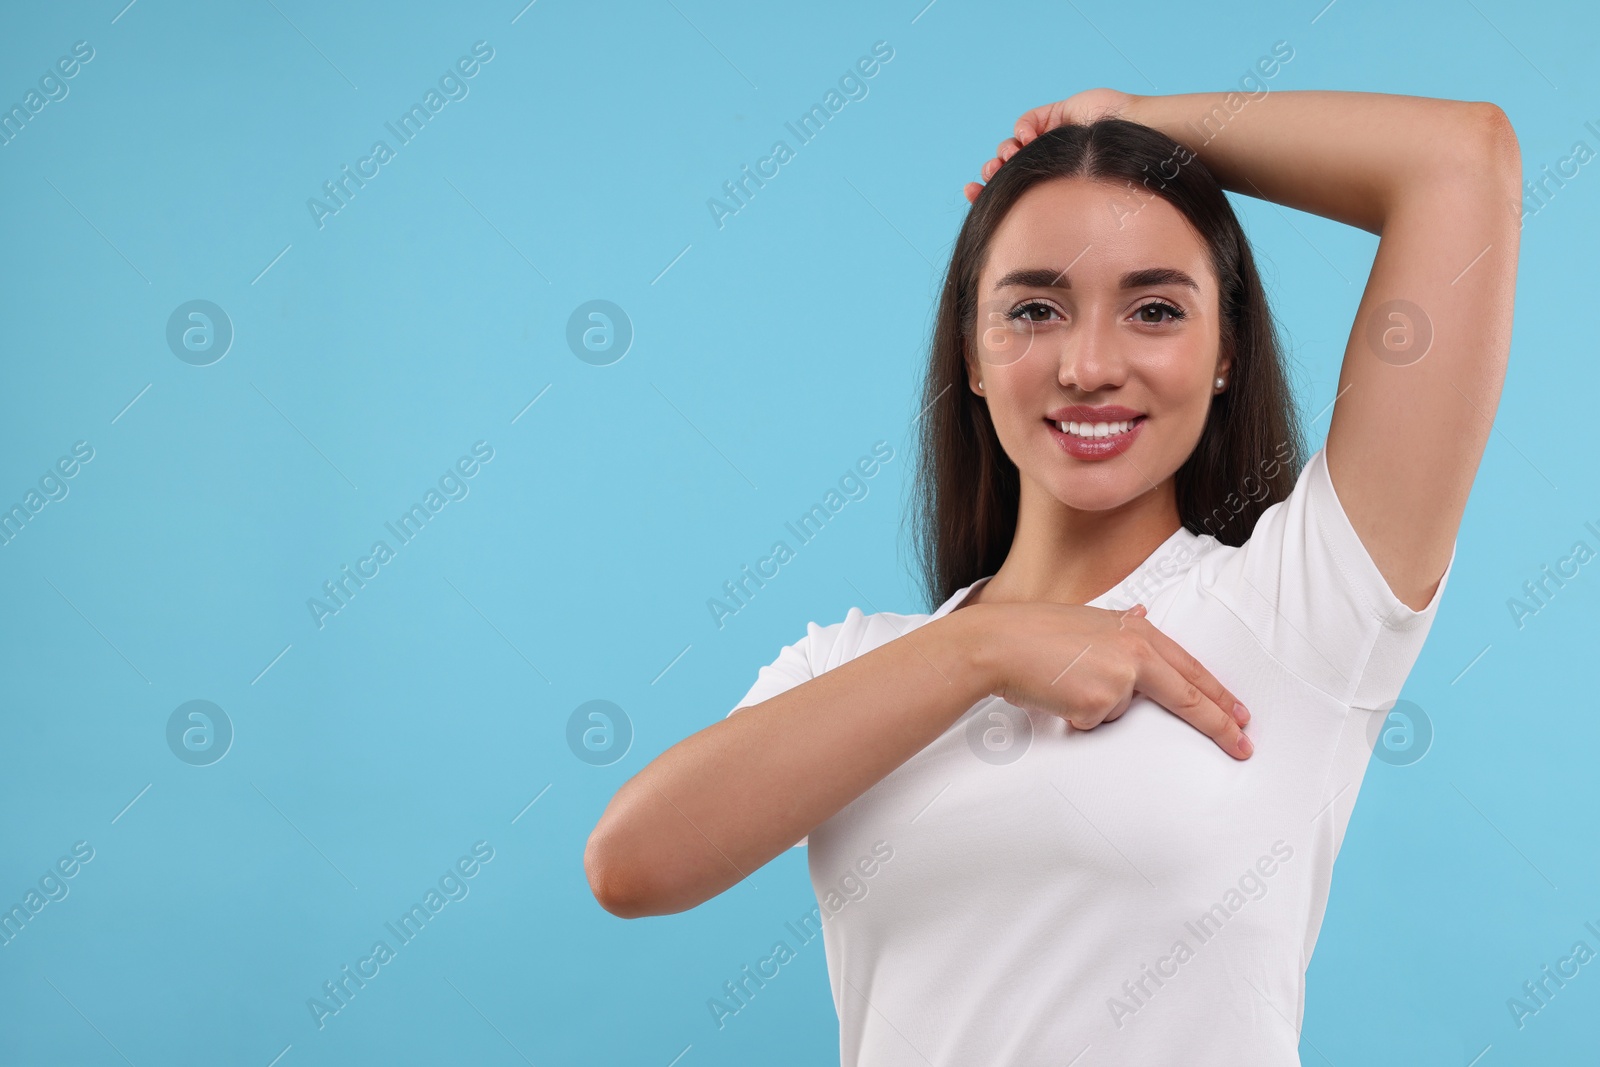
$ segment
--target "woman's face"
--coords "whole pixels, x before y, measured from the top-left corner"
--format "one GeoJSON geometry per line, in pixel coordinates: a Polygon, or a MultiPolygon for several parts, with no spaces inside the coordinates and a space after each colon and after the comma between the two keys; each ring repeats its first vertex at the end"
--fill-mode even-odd
{"type": "Polygon", "coordinates": [[[1145,190],[1082,179],[1055,179],[1031,187],[1015,204],[997,230],[979,277],[978,316],[967,385],[986,399],[1000,442],[1023,478],[1072,508],[1097,511],[1117,507],[1162,485],[1190,456],[1204,428],[1218,376],[1228,377],[1228,361],[1219,358],[1219,295],[1206,244],[1175,207],[1145,190]]]}

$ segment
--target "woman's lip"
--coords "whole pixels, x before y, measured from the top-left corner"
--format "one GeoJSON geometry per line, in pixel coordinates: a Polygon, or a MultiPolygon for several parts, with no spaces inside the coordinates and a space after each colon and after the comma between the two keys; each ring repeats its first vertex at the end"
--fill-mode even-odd
{"type": "Polygon", "coordinates": [[[1067,454],[1082,460],[1099,460],[1113,457],[1127,450],[1137,438],[1148,420],[1148,416],[1138,416],[1126,432],[1097,438],[1085,438],[1060,431],[1055,420],[1045,419],[1048,431],[1059,447],[1067,454]]]}

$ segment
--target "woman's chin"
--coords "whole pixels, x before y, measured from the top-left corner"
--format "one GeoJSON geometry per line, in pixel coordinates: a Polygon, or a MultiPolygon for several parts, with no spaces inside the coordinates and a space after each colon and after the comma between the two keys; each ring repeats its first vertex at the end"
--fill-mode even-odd
{"type": "Polygon", "coordinates": [[[1057,455],[1033,480],[1064,506],[1081,511],[1109,511],[1125,505],[1154,490],[1163,480],[1143,462],[1125,455],[1112,460],[1089,463],[1080,462],[1057,455]]]}
{"type": "Polygon", "coordinates": [[[1061,504],[1076,511],[1097,512],[1111,511],[1128,503],[1148,489],[1142,479],[1132,480],[1120,475],[1108,477],[1061,476],[1057,474],[1050,484],[1050,493],[1061,504]]]}

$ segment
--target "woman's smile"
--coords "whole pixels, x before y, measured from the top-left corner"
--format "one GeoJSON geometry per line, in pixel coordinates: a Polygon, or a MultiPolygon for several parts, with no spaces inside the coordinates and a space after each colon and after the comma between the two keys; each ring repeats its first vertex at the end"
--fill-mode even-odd
{"type": "Polygon", "coordinates": [[[1047,413],[1043,420],[1052,439],[1067,454],[1081,460],[1098,460],[1113,457],[1127,450],[1138,437],[1149,416],[1131,409],[1114,405],[1096,406],[1073,405],[1047,413]]]}

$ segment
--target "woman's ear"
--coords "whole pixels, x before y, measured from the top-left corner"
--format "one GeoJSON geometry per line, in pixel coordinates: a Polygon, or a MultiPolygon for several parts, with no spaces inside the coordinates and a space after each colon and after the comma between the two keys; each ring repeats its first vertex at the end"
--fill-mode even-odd
{"type": "Polygon", "coordinates": [[[1213,376],[1213,393],[1223,392],[1231,382],[1232,376],[1233,361],[1231,351],[1219,357],[1213,376]],[[1221,381],[1221,385],[1216,384],[1221,381]]]}
{"type": "Polygon", "coordinates": [[[981,366],[975,361],[968,359],[966,364],[969,388],[979,396],[985,396],[985,386],[982,376],[981,366]]]}

